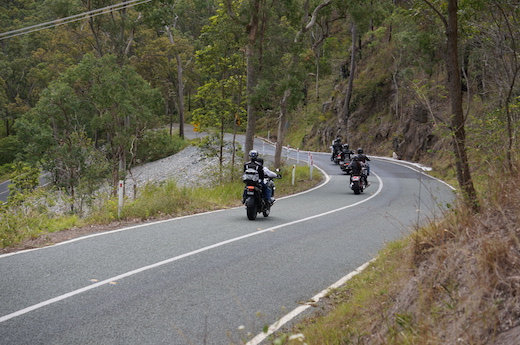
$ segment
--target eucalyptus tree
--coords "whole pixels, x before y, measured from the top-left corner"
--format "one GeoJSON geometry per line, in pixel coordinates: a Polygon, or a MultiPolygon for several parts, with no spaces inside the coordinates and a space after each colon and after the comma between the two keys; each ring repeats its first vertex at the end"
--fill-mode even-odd
{"type": "Polygon", "coordinates": [[[38,99],[38,93],[46,82],[34,77],[31,71],[40,61],[33,53],[43,47],[48,36],[40,32],[9,37],[8,33],[26,26],[35,25],[48,19],[48,13],[44,10],[44,6],[41,2],[33,0],[21,0],[0,2],[0,77],[4,82],[3,91],[7,99],[2,117],[6,120],[6,131],[12,135],[10,126],[15,122],[23,108],[20,104],[29,107],[34,105],[38,99]]]}
{"type": "MultiPolygon", "coordinates": [[[[301,1],[285,1],[253,0],[237,2],[228,0],[222,0],[221,2],[229,17],[242,30],[238,40],[245,55],[246,67],[246,85],[245,90],[247,98],[247,119],[245,148],[246,152],[253,148],[253,141],[256,130],[256,123],[261,114],[276,113],[280,109],[282,114],[286,114],[287,105],[293,106],[303,99],[302,91],[305,87],[301,75],[303,71],[296,68],[302,62],[296,57],[301,54],[302,44],[293,42],[300,25],[303,9],[301,1]],[[294,78],[299,79],[300,83],[294,83],[294,78]],[[288,91],[289,84],[292,89],[288,91]]],[[[286,118],[282,115],[282,122],[278,116],[276,120],[277,124],[284,123],[281,128],[285,130],[286,118]]],[[[279,146],[281,150],[281,140],[279,146]]]]}
{"type": "MultiPolygon", "coordinates": [[[[200,38],[203,46],[196,54],[196,61],[197,71],[203,78],[196,94],[196,108],[193,112],[192,122],[201,130],[214,127],[218,128],[220,170],[222,174],[224,151],[224,132],[232,128],[235,137],[239,125],[244,122],[246,102],[245,85],[246,80],[245,71],[245,57],[241,49],[241,30],[234,22],[230,21],[224,9],[220,8],[215,15],[210,18],[210,22],[202,30],[200,38]]],[[[235,140],[233,140],[232,159],[231,166],[234,170],[235,152],[235,140]]]]}
{"type": "Polygon", "coordinates": [[[344,97],[342,108],[339,112],[339,130],[346,132],[348,137],[349,133],[348,122],[352,112],[351,101],[354,90],[354,82],[357,75],[356,73],[357,63],[361,58],[363,53],[361,50],[361,37],[369,33],[373,36],[376,28],[383,24],[384,18],[390,15],[392,9],[388,2],[355,0],[353,1],[340,2],[337,6],[337,12],[342,14],[338,17],[343,18],[347,21],[350,34],[350,60],[348,63],[348,77],[347,84],[345,88],[344,97]]]}
{"type": "Polygon", "coordinates": [[[242,1],[222,0],[221,2],[230,18],[243,29],[243,36],[242,41],[246,62],[246,82],[247,104],[247,120],[245,144],[245,151],[247,152],[253,148],[253,144],[256,126],[257,113],[260,105],[255,102],[254,94],[258,81],[261,76],[263,60],[262,61],[264,37],[270,17],[270,11],[277,1],[273,0],[246,0],[242,1]]]}
{"type": "Polygon", "coordinates": [[[467,18],[468,25],[472,33],[474,54],[471,55],[477,62],[473,64],[479,68],[475,72],[480,94],[487,100],[496,100],[493,105],[501,110],[505,118],[505,127],[507,135],[507,142],[505,146],[505,153],[506,167],[511,173],[515,173],[514,154],[520,116],[518,110],[519,100],[517,96],[520,90],[518,80],[520,76],[520,8],[517,1],[505,0],[480,1],[474,4],[480,12],[478,17],[467,18]],[[484,90],[484,85],[492,85],[496,91],[484,90]],[[494,97],[488,97],[490,93],[494,97]]]}
{"type": "MultiPolygon", "coordinates": [[[[179,116],[179,135],[184,138],[185,106],[185,88],[187,81],[185,70],[189,66],[193,72],[193,53],[197,38],[203,25],[207,24],[208,18],[212,15],[214,10],[213,1],[200,1],[159,0],[141,5],[137,8],[143,13],[145,23],[157,32],[157,37],[151,39],[163,42],[166,38],[169,43],[170,47],[156,52],[155,55],[163,56],[161,65],[165,66],[165,79],[162,84],[166,86],[163,91],[166,101],[166,110],[170,117],[170,132],[172,132],[172,123],[173,103],[179,116]],[[173,66],[176,72],[172,74],[173,66]],[[173,58],[176,63],[171,63],[173,58]]],[[[137,58],[145,62],[154,55],[152,49],[148,49],[152,55],[137,58]]],[[[148,42],[144,41],[139,45],[154,48],[148,42]]]]}
{"type": "MultiPolygon", "coordinates": [[[[66,145],[71,149],[77,144],[84,146],[88,144],[84,137],[91,139],[93,148],[102,152],[111,165],[114,189],[118,180],[124,178],[124,173],[131,161],[126,159],[127,155],[135,154],[144,131],[155,127],[161,108],[162,100],[159,91],[153,88],[129,66],[119,66],[115,55],[106,55],[100,59],[87,54],[77,66],[71,68],[45,89],[38,103],[17,125],[20,139],[26,143],[26,157],[44,157],[45,163],[56,168],[48,167],[52,171],[58,171],[63,159],[51,153],[64,153],[58,147],[66,145]],[[69,138],[76,138],[75,142],[69,138]]],[[[54,178],[57,182],[63,177],[57,174],[54,178]]],[[[82,173],[80,168],[79,172],[75,170],[74,174],[82,173]]],[[[73,155],[66,159],[74,159],[73,155]]],[[[82,159],[79,154],[76,159],[82,159]]],[[[75,166],[81,166],[80,161],[75,166]]]]}
{"type": "Polygon", "coordinates": [[[0,116],[4,123],[5,133],[6,137],[10,135],[10,120],[8,116],[7,117],[7,112],[6,110],[8,102],[7,96],[5,88],[5,82],[0,76],[0,116]]]}
{"type": "Polygon", "coordinates": [[[480,208],[476,192],[471,175],[466,146],[466,132],[465,127],[466,117],[463,110],[463,102],[461,72],[459,57],[459,0],[448,0],[440,6],[428,0],[419,0],[425,3],[428,7],[440,20],[445,30],[446,38],[446,52],[445,56],[449,94],[451,105],[451,112],[448,124],[452,135],[452,142],[455,160],[458,183],[462,191],[463,198],[467,206],[472,210],[477,212],[480,208]]]}

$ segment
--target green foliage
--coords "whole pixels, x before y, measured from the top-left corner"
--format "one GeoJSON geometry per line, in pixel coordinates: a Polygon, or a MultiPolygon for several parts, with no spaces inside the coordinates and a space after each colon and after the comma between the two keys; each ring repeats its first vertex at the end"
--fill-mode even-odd
{"type": "Polygon", "coordinates": [[[104,150],[106,159],[111,160],[111,166],[115,167],[121,158],[135,149],[145,130],[157,126],[157,115],[161,112],[162,102],[160,94],[138,75],[131,66],[118,66],[116,56],[106,55],[98,60],[87,53],[79,65],[68,70],[58,79],[50,83],[49,87],[44,91],[37,105],[18,122],[17,130],[20,140],[26,144],[26,158],[33,161],[36,157],[44,157],[43,162],[46,168],[55,173],[55,180],[61,179],[60,171],[69,170],[62,185],[67,186],[68,193],[74,194],[74,187],[81,178],[81,174],[92,176],[102,174],[103,169],[97,169],[101,160],[98,154],[104,150]],[[85,172],[84,166],[90,166],[93,170],[85,172]],[[92,173],[96,169],[98,173],[92,173]]]}
{"type": "Polygon", "coordinates": [[[135,158],[136,163],[141,164],[157,160],[177,153],[187,146],[187,142],[177,135],[171,136],[168,130],[164,129],[162,130],[146,131],[140,141],[135,158]]]}
{"type": "Polygon", "coordinates": [[[18,153],[22,151],[22,146],[17,137],[15,136],[8,136],[4,138],[0,138],[0,165],[3,165],[14,162],[18,154],[18,153]]]}
{"type": "Polygon", "coordinates": [[[72,197],[72,201],[79,196],[90,195],[100,186],[102,179],[107,176],[110,170],[110,166],[107,160],[100,151],[95,149],[91,140],[82,132],[72,132],[69,136],[58,145],[52,147],[46,152],[42,163],[42,167],[53,175],[55,185],[66,190],[68,195],[72,197]]]}
{"type": "Polygon", "coordinates": [[[10,178],[11,182],[8,187],[9,189],[8,205],[18,205],[22,203],[26,198],[28,193],[30,194],[39,184],[40,170],[36,168],[30,166],[21,162],[15,163],[14,170],[10,178]]]}
{"type": "Polygon", "coordinates": [[[210,17],[210,24],[204,27],[201,36],[205,45],[196,54],[198,70],[206,77],[197,92],[196,99],[199,107],[192,112],[192,120],[201,130],[213,127],[223,128],[227,129],[231,124],[245,122],[245,106],[246,102],[245,89],[245,56],[240,51],[240,29],[231,20],[224,9],[220,8],[215,16],[210,17]]]}
{"type": "Polygon", "coordinates": [[[40,188],[41,189],[27,190],[22,193],[18,192],[13,200],[6,204],[0,204],[0,248],[10,247],[28,239],[33,239],[49,233],[69,229],[81,224],[79,218],[75,215],[68,215],[56,216],[49,212],[48,207],[53,201],[48,199],[50,195],[47,190],[40,188]]]}

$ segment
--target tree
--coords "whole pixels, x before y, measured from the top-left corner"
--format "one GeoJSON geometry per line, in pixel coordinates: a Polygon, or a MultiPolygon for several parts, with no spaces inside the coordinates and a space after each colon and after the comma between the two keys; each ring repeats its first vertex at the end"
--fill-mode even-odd
{"type": "Polygon", "coordinates": [[[447,15],[442,14],[429,0],[422,0],[438,15],[444,25],[446,32],[446,59],[451,106],[451,117],[450,128],[452,135],[452,142],[456,165],[458,183],[461,188],[464,200],[471,210],[478,212],[480,207],[471,176],[466,146],[465,119],[463,109],[462,86],[459,60],[458,39],[459,41],[458,12],[458,0],[448,0],[447,15]]]}
{"type": "Polygon", "coordinates": [[[7,96],[5,90],[5,82],[0,76],[0,118],[3,120],[4,124],[5,131],[5,135],[8,136],[10,135],[10,124],[8,115],[6,110],[8,102],[7,96]]]}
{"type": "MultiPolygon", "coordinates": [[[[199,33],[201,29],[208,19],[204,15],[210,16],[213,10],[213,1],[207,1],[203,2],[195,1],[190,1],[180,2],[176,0],[161,0],[154,3],[140,5],[138,9],[142,10],[144,17],[144,21],[158,33],[159,39],[163,36],[167,38],[171,47],[167,48],[168,64],[167,84],[161,81],[161,84],[168,86],[164,93],[166,101],[166,107],[171,119],[171,115],[173,111],[173,102],[179,116],[179,136],[184,138],[185,106],[185,89],[186,79],[184,70],[187,66],[192,65],[193,55],[193,48],[195,37],[190,36],[190,32],[194,32],[199,33]],[[169,72],[170,68],[170,56],[175,57],[175,75],[169,72]]],[[[172,132],[172,121],[170,121],[170,132],[172,132]]],[[[162,54],[163,52],[156,52],[156,54],[162,54]]],[[[142,42],[143,45],[148,42],[142,42]]]]}
{"type": "MultiPolygon", "coordinates": [[[[205,46],[196,53],[196,58],[198,70],[206,78],[198,89],[196,97],[198,108],[193,111],[192,122],[197,124],[200,129],[215,127],[219,128],[219,147],[220,168],[222,172],[224,141],[224,132],[232,128],[235,135],[237,127],[244,119],[245,108],[244,81],[245,64],[244,55],[240,50],[239,38],[240,33],[236,25],[230,21],[225,12],[221,9],[210,20],[210,24],[204,27],[201,37],[205,46]]],[[[232,153],[232,162],[234,162],[235,149],[232,153]]]]}
{"type": "MultiPolygon", "coordinates": [[[[78,143],[84,146],[83,132],[92,140],[92,145],[98,150],[105,153],[106,158],[111,162],[114,189],[118,180],[124,178],[125,171],[132,162],[125,157],[137,150],[139,141],[146,129],[154,128],[161,109],[162,100],[158,91],[154,89],[136,73],[132,67],[118,65],[116,56],[110,54],[98,59],[87,54],[78,66],[71,68],[58,79],[50,84],[35,107],[18,123],[19,138],[26,143],[26,158],[44,156],[49,161],[56,161],[48,153],[65,153],[55,147],[71,148],[75,145],[70,138],[75,133],[78,143]]],[[[69,155],[67,159],[83,159],[81,155],[69,155]]],[[[67,163],[67,166],[82,166],[79,160],[76,164],[67,163]]],[[[60,176],[54,176],[59,182],[60,176]]]]}
{"type": "Polygon", "coordinates": [[[518,79],[520,75],[519,45],[520,35],[520,24],[518,19],[520,15],[520,9],[517,2],[506,0],[494,0],[485,3],[486,7],[481,11],[487,15],[475,23],[471,23],[479,29],[477,36],[478,42],[478,53],[480,58],[485,61],[486,68],[491,70],[487,75],[493,76],[489,82],[497,88],[496,96],[500,101],[497,106],[501,107],[506,119],[507,140],[506,151],[506,165],[510,173],[515,173],[514,154],[514,146],[516,142],[516,131],[515,127],[518,121],[518,116],[512,111],[516,106],[515,96],[518,92],[518,79]]]}
{"type": "Polygon", "coordinates": [[[247,122],[245,144],[245,152],[249,152],[253,147],[254,137],[256,129],[256,123],[258,107],[253,100],[256,86],[261,75],[262,65],[262,45],[265,32],[268,25],[269,11],[272,5],[273,1],[257,0],[249,0],[241,2],[237,2],[229,0],[222,0],[224,5],[230,18],[242,27],[245,31],[245,40],[244,47],[246,62],[246,82],[247,104],[247,122]]]}

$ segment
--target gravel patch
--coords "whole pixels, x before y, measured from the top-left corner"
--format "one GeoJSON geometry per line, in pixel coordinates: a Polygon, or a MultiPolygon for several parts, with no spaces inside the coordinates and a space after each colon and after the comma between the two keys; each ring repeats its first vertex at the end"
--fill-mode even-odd
{"type": "Polygon", "coordinates": [[[169,180],[174,180],[179,186],[194,187],[205,183],[214,178],[219,165],[219,158],[216,156],[210,157],[198,147],[194,146],[188,146],[183,150],[176,154],[156,161],[132,168],[125,183],[126,183],[127,194],[134,189],[134,186],[141,187],[149,183],[158,183],[169,180]]]}

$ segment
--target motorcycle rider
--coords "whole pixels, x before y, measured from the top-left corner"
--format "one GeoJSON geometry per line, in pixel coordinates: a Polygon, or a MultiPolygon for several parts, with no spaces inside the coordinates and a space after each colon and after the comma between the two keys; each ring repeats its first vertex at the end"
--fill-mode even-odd
{"type": "Polygon", "coordinates": [[[352,157],[351,155],[355,153],[351,150],[349,150],[349,144],[346,144],[346,143],[342,145],[341,156],[341,160],[346,161],[346,160],[350,161],[352,157]]]}
{"type": "MultiPolygon", "coordinates": [[[[262,187],[262,191],[263,197],[266,201],[266,202],[270,202],[271,194],[267,190],[270,188],[267,188],[264,181],[265,177],[264,168],[262,164],[263,160],[260,163],[258,155],[258,151],[252,149],[249,153],[250,160],[244,164],[244,173],[248,169],[255,169],[258,174],[260,183],[262,187]],[[268,198],[269,195],[269,200],[268,198]]],[[[245,192],[243,198],[243,204],[245,201],[245,192]]]]}
{"type": "Polygon", "coordinates": [[[259,157],[257,160],[263,167],[264,177],[264,182],[263,180],[265,187],[264,198],[272,204],[277,200],[274,197],[274,185],[273,181],[268,178],[274,178],[279,177],[281,176],[277,173],[272,171],[264,165],[264,159],[259,157]]]}
{"type": "Polygon", "coordinates": [[[337,153],[341,151],[342,146],[341,142],[341,138],[339,135],[333,140],[332,145],[332,154],[331,161],[334,161],[335,155],[337,155],[337,153]]]}
{"type": "Polygon", "coordinates": [[[364,164],[364,165],[366,168],[366,173],[364,176],[365,185],[368,186],[370,185],[368,181],[367,180],[367,176],[369,176],[370,172],[370,167],[369,163],[366,163],[371,160],[365,155],[362,148],[359,148],[358,147],[356,156],[358,156],[359,161],[364,164]]]}
{"type": "Polygon", "coordinates": [[[351,172],[351,176],[361,176],[362,172],[362,164],[360,160],[358,155],[354,155],[350,163],[351,172]]]}

